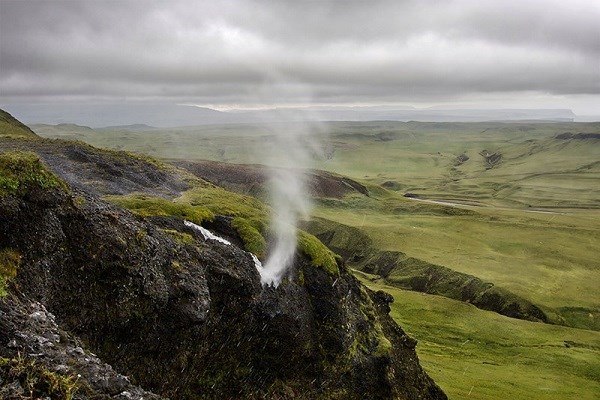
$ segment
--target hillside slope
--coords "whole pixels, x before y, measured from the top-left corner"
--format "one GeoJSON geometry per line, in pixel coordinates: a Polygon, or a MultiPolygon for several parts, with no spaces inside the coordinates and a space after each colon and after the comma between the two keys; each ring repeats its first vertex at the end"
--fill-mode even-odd
{"type": "Polygon", "coordinates": [[[31,129],[16,119],[10,114],[5,111],[0,109],[0,135],[8,137],[18,137],[31,138],[37,136],[31,129]]]}
{"type": "MultiPolygon", "coordinates": [[[[39,397],[68,398],[66,392],[76,390],[75,398],[126,399],[159,398],[148,391],[175,399],[221,398],[442,399],[446,396],[419,366],[414,342],[388,317],[391,296],[367,290],[340,263],[333,271],[321,267],[299,252],[290,279],[276,289],[261,286],[259,275],[251,256],[239,247],[205,239],[195,230],[185,225],[181,216],[163,215],[142,217],[101,200],[100,194],[127,194],[143,191],[167,201],[192,186],[199,192],[206,184],[160,163],[122,153],[106,152],[76,143],[0,138],[0,264],[3,293],[0,299],[0,394],[24,397],[29,378],[16,375],[17,365],[30,363],[42,372],[33,390],[39,397]],[[49,393],[49,381],[62,381],[62,393],[49,393]],[[75,390],[65,387],[76,377],[75,390]]],[[[229,218],[210,226],[219,234],[236,236],[229,218]]]]}

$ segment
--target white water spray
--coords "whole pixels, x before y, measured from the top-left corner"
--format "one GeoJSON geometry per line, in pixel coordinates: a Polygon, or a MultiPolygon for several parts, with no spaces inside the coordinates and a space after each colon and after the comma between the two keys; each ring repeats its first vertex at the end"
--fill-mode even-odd
{"type": "MultiPolygon", "coordinates": [[[[308,217],[310,209],[310,202],[306,178],[306,169],[310,167],[312,157],[318,149],[318,123],[307,121],[302,122],[291,122],[284,124],[277,124],[269,127],[273,134],[269,157],[271,163],[279,167],[271,169],[270,184],[270,194],[273,211],[271,218],[272,247],[261,273],[261,280],[263,284],[277,286],[285,276],[294,261],[297,244],[297,225],[300,219],[308,217]]],[[[296,121],[300,118],[308,118],[308,115],[295,115],[289,120],[296,121]]]]}

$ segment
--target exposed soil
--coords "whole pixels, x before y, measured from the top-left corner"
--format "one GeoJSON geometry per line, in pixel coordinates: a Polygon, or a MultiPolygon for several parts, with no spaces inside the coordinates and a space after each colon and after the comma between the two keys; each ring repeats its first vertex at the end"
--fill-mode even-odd
{"type": "Polygon", "coordinates": [[[495,167],[501,163],[502,159],[502,154],[499,152],[490,152],[486,150],[482,150],[479,154],[484,158],[485,162],[486,169],[490,169],[495,167]]]}
{"type": "MultiPolygon", "coordinates": [[[[173,164],[189,171],[193,174],[203,179],[228,189],[243,193],[254,194],[264,193],[267,189],[267,185],[272,169],[259,165],[234,164],[212,161],[174,161],[173,164]]],[[[319,170],[310,170],[307,174],[307,181],[311,196],[341,198],[350,193],[358,193],[368,196],[368,191],[365,186],[351,179],[328,172],[319,170]]]]}
{"type": "Polygon", "coordinates": [[[575,134],[570,132],[567,132],[560,134],[555,137],[556,139],[567,140],[580,140],[591,139],[600,140],[600,133],[577,133],[575,134]]]}

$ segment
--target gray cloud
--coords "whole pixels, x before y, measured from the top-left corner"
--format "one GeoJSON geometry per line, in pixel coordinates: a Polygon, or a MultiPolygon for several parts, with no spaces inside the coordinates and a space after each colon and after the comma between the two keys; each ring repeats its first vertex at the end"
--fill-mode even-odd
{"type": "MultiPolygon", "coordinates": [[[[268,80],[287,81],[309,85],[316,102],[434,102],[481,94],[545,94],[550,97],[583,95],[596,100],[600,93],[600,3],[596,1],[390,1],[375,2],[357,1],[225,1],[22,1],[0,0],[0,89],[3,102],[28,101],[115,99],[127,98],[212,103],[242,103],[256,100],[255,92],[268,80]]],[[[303,90],[299,96],[292,90],[277,98],[277,102],[297,102],[306,98],[303,90]]]]}

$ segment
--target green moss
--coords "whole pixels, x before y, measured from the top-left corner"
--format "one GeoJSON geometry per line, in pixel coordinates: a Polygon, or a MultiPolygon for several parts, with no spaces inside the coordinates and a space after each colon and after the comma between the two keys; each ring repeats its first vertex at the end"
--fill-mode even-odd
{"type": "Polygon", "coordinates": [[[186,233],[171,229],[163,229],[161,230],[170,236],[177,242],[181,244],[193,244],[195,241],[192,235],[186,233]]]}
{"type": "Polygon", "coordinates": [[[231,226],[237,231],[244,243],[245,250],[254,254],[260,259],[264,258],[266,255],[267,247],[265,239],[256,226],[257,224],[252,225],[252,221],[241,217],[236,217],[231,221],[231,226]]]}
{"type": "MultiPolygon", "coordinates": [[[[189,220],[197,224],[207,220],[212,220],[216,214],[234,217],[231,224],[243,241],[245,250],[254,254],[262,260],[267,255],[267,244],[265,239],[270,209],[261,202],[255,198],[227,191],[217,187],[194,187],[172,202],[168,200],[143,194],[135,194],[123,196],[106,196],[105,199],[113,203],[126,208],[142,216],[173,216],[189,220]]],[[[313,266],[324,268],[331,276],[339,276],[339,270],[336,255],[314,236],[299,230],[298,235],[298,250],[310,258],[313,266]]],[[[189,239],[176,231],[168,232],[182,243],[189,243],[189,239]]]]}
{"type": "Polygon", "coordinates": [[[392,349],[392,344],[383,334],[383,332],[379,331],[377,332],[381,334],[378,337],[378,342],[377,347],[374,353],[375,356],[381,357],[389,355],[392,349]]]}
{"type": "Polygon", "coordinates": [[[21,397],[26,399],[50,398],[54,400],[71,400],[79,389],[79,385],[75,376],[64,376],[51,371],[33,361],[28,361],[21,357],[10,359],[0,357],[0,381],[9,383],[17,381],[29,397],[21,397]]]}
{"type": "Polygon", "coordinates": [[[36,154],[31,152],[13,151],[0,153],[0,196],[11,195],[22,195],[33,188],[49,189],[52,188],[60,188],[66,191],[67,187],[65,183],[47,169],[36,154]]]}
{"type": "Polygon", "coordinates": [[[252,197],[235,193],[216,187],[201,187],[187,191],[179,198],[175,201],[200,206],[207,208],[217,215],[225,215],[235,217],[240,217],[254,221],[253,225],[260,225],[259,230],[266,225],[269,215],[269,209],[260,201],[252,197]]]}
{"type": "Polygon", "coordinates": [[[339,270],[334,253],[330,250],[318,239],[314,236],[298,229],[298,249],[311,259],[311,264],[316,267],[320,267],[333,276],[339,276],[339,270]]]}
{"type": "Polygon", "coordinates": [[[172,216],[191,221],[197,224],[201,224],[204,220],[213,220],[214,214],[207,208],[168,200],[144,194],[132,194],[124,196],[106,196],[105,199],[112,203],[128,209],[137,214],[145,217],[152,216],[172,216]]]}
{"type": "Polygon", "coordinates": [[[21,255],[18,251],[9,248],[5,248],[0,250],[0,297],[4,297],[7,293],[7,289],[6,287],[7,281],[15,277],[19,266],[20,265],[21,255]]]}
{"type": "Polygon", "coordinates": [[[304,271],[302,270],[300,270],[298,274],[297,280],[297,284],[301,286],[304,286],[305,280],[304,271]]]}

